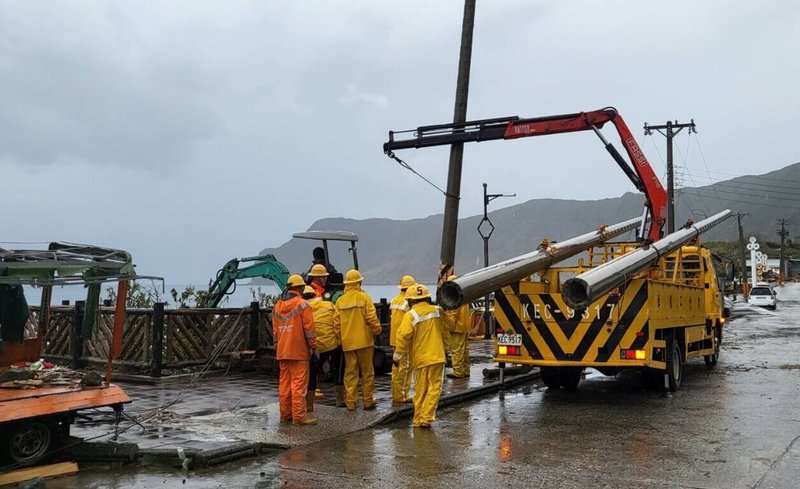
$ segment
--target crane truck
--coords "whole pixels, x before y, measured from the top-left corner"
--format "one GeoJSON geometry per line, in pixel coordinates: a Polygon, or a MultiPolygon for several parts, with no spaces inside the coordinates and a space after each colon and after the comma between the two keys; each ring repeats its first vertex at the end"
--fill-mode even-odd
{"type": "Polygon", "coordinates": [[[716,366],[723,334],[722,292],[710,252],[701,246],[697,236],[731,216],[727,210],[696,224],[689,222],[680,231],[664,236],[667,194],[618,111],[609,107],[600,110],[534,118],[508,117],[420,127],[414,130],[391,132],[383,152],[396,159],[394,150],[527,137],[592,130],[600,138],[609,154],[645,197],[644,212],[639,222],[638,240],[630,242],[612,242],[608,227],[553,245],[544,239],[538,250],[465,275],[443,284],[436,296],[441,304],[449,309],[493,292],[496,318],[495,359],[502,368],[506,363],[525,364],[539,367],[543,381],[548,388],[576,389],[587,366],[611,376],[624,369],[640,369],[647,385],[676,391],[681,386],[684,361],[702,357],[709,368],[716,366]],[[599,130],[609,121],[616,129],[630,160],[629,164],[599,130]],[[574,267],[559,267],[553,265],[579,253],[585,253],[574,267]]]}

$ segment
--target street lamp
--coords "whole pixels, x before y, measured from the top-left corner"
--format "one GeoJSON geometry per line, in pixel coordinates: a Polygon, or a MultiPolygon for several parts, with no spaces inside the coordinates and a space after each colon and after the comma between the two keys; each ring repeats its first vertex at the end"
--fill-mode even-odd
{"type": "MultiPolygon", "coordinates": [[[[477,227],[479,233],[483,240],[484,258],[484,267],[489,267],[489,240],[495,228],[488,217],[487,207],[490,202],[499,197],[515,197],[517,194],[487,194],[487,184],[483,182],[483,207],[484,213],[482,219],[477,227]]],[[[492,329],[490,307],[490,295],[487,294],[484,299],[484,318],[485,332],[484,339],[491,339],[491,333],[492,329]]]]}

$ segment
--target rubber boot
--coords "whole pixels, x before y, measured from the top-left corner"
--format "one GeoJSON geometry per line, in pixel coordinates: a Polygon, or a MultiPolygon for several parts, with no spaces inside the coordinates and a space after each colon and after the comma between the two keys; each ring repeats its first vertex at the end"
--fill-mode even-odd
{"type": "Polygon", "coordinates": [[[306,400],[307,412],[313,412],[314,410],[314,405],[315,395],[314,391],[308,391],[306,396],[306,400]]]}
{"type": "Polygon", "coordinates": [[[316,425],[318,424],[318,420],[314,418],[307,417],[306,419],[298,422],[293,421],[292,424],[295,425],[316,425]]]}
{"type": "Polygon", "coordinates": [[[343,385],[341,386],[335,386],[336,396],[336,407],[346,407],[345,396],[345,389],[343,385]]]}

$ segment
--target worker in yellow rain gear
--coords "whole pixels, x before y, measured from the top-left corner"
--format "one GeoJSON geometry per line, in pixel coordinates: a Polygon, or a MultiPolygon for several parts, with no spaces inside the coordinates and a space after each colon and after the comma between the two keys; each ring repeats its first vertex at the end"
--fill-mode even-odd
{"type": "MultiPolygon", "coordinates": [[[[394,349],[396,342],[397,331],[402,321],[404,315],[409,310],[409,306],[405,296],[408,288],[416,283],[415,279],[409,275],[404,275],[400,281],[399,286],[400,292],[391,300],[390,307],[391,314],[389,344],[394,349]]],[[[402,361],[396,367],[393,361],[391,376],[391,391],[393,404],[401,404],[411,402],[409,395],[411,380],[411,373],[409,361],[409,357],[405,356],[402,361]]]]}
{"type": "Polygon", "coordinates": [[[325,293],[327,280],[329,276],[324,264],[314,264],[311,268],[307,275],[309,282],[309,286],[311,286],[317,297],[323,297],[325,293]]]}
{"type": "MultiPolygon", "coordinates": [[[[452,373],[448,373],[446,377],[453,378],[462,378],[469,377],[470,373],[470,364],[468,342],[468,335],[471,329],[471,316],[469,303],[465,303],[456,309],[445,312],[454,324],[454,328],[450,333],[451,354],[452,362],[452,373]]],[[[456,279],[457,275],[450,275],[447,280],[450,281],[456,279]]]]}
{"type": "Polygon", "coordinates": [[[368,293],[361,289],[363,278],[358,270],[352,269],[346,273],[344,282],[345,288],[344,293],[338,298],[336,305],[340,314],[342,348],[345,358],[345,368],[344,381],[346,406],[349,411],[354,411],[356,407],[359,378],[361,378],[363,403],[364,410],[372,410],[376,408],[376,403],[374,399],[374,368],[373,364],[374,344],[374,335],[381,334],[381,327],[374,303],[368,293]]]}
{"type": "Polygon", "coordinates": [[[301,296],[303,290],[306,285],[301,276],[294,274],[287,279],[287,291],[274,306],[272,316],[273,335],[276,348],[276,357],[280,365],[279,386],[279,406],[281,422],[290,422],[295,425],[316,425],[318,420],[308,417],[306,401],[309,376],[309,361],[316,352],[317,343],[313,312],[307,303],[301,296]]]}
{"type": "MultiPolygon", "coordinates": [[[[343,380],[344,370],[343,357],[341,347],[341,327],[339,313],[335,305],[329,301],[317,296],[313,287],[307,286],[304,291],[304,298],[312,309],[313,313],[317,336],[317,350],[320,356],[316,369],[321,369],[324,362],[329,362],[330,370],[336,391],[336,407],[345,407],[344,396],[344,385],[343,380]]],[[[312,376],[309,380],[309,391],[306,398],[309,411],[313,411],[313,403],[318,379],[312,376]]]]}
{"type": "Polygon", "coordinates": [[[411,309],[404,315],[397,333],[396,348],[392,361],[399,365],[405,356],[410,356],[415,382],[413,426],[428,429],[435,420],[435,415],[441,393],[444,373],[446,353],[449,349],[449,332],[453,326],[451,321],[441,308],[432,304],[429,290],[423,284],[417,284],[407,288],[406,297],[411,309]]]}

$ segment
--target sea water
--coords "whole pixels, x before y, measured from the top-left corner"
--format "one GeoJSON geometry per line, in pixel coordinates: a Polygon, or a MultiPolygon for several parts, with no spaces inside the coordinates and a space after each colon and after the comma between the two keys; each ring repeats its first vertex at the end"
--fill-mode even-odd
{"type": "MultiPolygon", "coordinates": [[[[226,296],[220,306],[235,308],[248,306],[261,294],[280,295],[279,289],[273,285],[260,285],[254,286],[238,283],[232,293],[226,296]]],[[[168,308],[176,307],[170,291],[174,289],[179,295],[190,285],[196,288],[204,289],[204,286],[192,284],[164,284],[163,288],[159,281],[151,282],[143,279],[140,284],[159,300],[165,302],[168,308]]],[[[87,291],[85,287],[79,285],[53,286],[51,305],[61,305],[65,300],[71,305],[78,300],[85,300],[87,291]]],[[[389,301],[399,293],[398,285],[364,285],[363,289],[368,292],[375,302],[379,302],[382,297],[389,301]]],[[[41,287],[24,286],[26,298],[30,306],[39,305],[41,300],[41,287]]],[[[102,285],[101,300],[109,297],[108,288],[113,289],[115,293],[117,284],[112,282],[102,285]]],[[[435,286],[426,284],[430,291],[435,297],[435,286]]]]}

